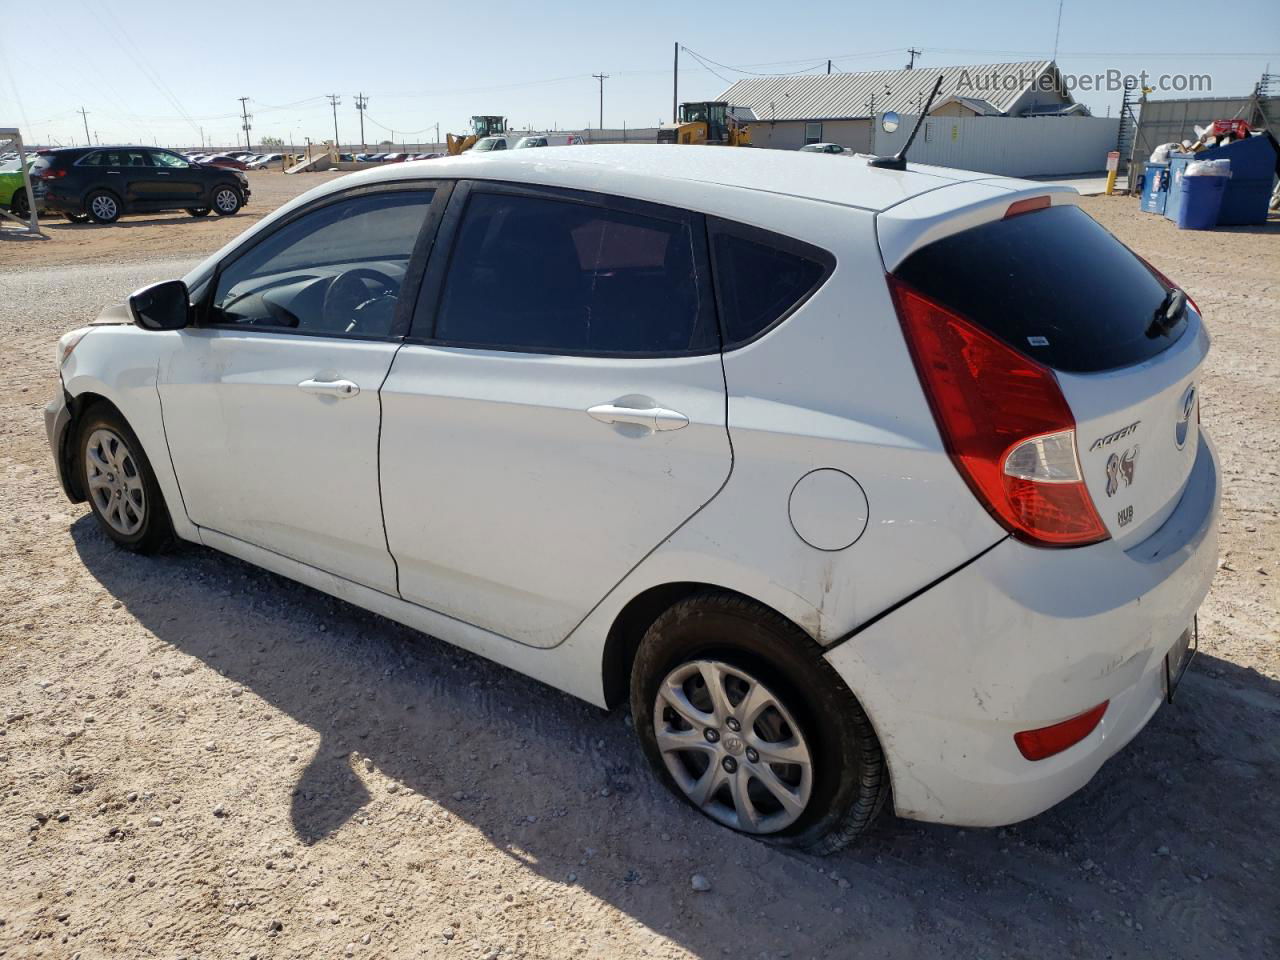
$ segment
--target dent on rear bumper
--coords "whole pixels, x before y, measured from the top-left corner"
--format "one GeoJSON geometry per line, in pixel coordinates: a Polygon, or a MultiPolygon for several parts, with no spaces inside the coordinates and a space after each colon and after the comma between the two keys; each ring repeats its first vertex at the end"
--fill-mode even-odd
{"type": "Polygon", "coordinates": [[[1073,550],[1042,550],[1010,540],[833,650],[827,657],[867,709],[886,753],[898,815],[909,818],[990,827],[1021,820],[1047,809],[1087,783],[1101,765],[1140,731],[1161,703],[1163,657],[1201,605],[1216,569],[1219,472],[1213,446],[1206,436],[1178,508],[1154,535],[1126,552],[1111,542],[1073,550]],[[1064,720],[1108,699],[1111,703],[1099,727],[1082,742],[1051,758],[1030,763],[1017,751],[1012,734],[1064,720]]]}

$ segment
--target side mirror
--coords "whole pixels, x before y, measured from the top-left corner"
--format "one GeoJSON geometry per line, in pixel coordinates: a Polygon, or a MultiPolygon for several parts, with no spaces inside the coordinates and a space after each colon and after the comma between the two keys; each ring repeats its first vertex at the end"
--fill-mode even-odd
{"type": "Polygon", "coordinates": [[[900,117],[898,113],[894,111],[886,111],[881,118],[881,126],[884,132],[889,133],[895,132],[900,127],[900,117]]]}
{"type": "Polygon", "coordinates": [[[191,318],[191,310],[188,287],[181,279],[157,283],[134,292],[128,301],[131,314],[136,325],[147,330],[175,330],[187,327],[191,318]]]}

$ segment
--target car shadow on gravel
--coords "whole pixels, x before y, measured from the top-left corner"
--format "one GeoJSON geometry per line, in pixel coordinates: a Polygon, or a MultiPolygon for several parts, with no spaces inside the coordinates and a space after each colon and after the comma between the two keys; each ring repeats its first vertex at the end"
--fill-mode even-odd
{"type": "MultiPolygon", "coordinates": [[[[1194,662],[1176,699],[1082,791],[1054,809],[1023,824],[997,830],[968,830],[900,821],[887,814],[858,846],[826,859],[790,853],[730,833],[682,806],[652,779],[622,713],[607,714],[529,679],[325,595],[206,549],[188,546],[167,557],[143,558],[115,549],[86,516],[70,528],[80,558],[94,577],[163,643],[198,660],[318,734],[320,745],[297,779],[279,787],[299,842],[313,846],[369,817],[384,823],[430,864],[433,835],[407,802],[460,817],[526,870],[529,886],[554,896],[560,887],[578,887],[697,954],[745,956],[848,956],[856,948],[876,956],[1276,956],[1280,939],[1277,858],[1280,812],[1273,793],[1280,774],[1280,683],[1202,653],[1194,662]],[[690,893],[693,872],[711,879],[711,894],[690,893]]],[[[252,745],[257,752],[289,749],[266,741],[252,745]]]]}

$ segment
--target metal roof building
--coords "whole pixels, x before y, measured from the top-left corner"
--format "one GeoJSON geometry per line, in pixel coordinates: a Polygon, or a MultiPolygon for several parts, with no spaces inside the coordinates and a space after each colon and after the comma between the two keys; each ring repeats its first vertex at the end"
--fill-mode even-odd
{"type": "Polygon", "coordinates": [[[944,79],[938,103],[957,102],[966,105],[968,115],[1020,115],[1038,108],[1074,105],[1053,60],[989,64],[814,75],[789,75],[750,77],[737,81],[718,98],[736,106],[750,107],[760,120],[789,121],[863,118],[889,110],[917,114],[940,72],[944,79]]]}

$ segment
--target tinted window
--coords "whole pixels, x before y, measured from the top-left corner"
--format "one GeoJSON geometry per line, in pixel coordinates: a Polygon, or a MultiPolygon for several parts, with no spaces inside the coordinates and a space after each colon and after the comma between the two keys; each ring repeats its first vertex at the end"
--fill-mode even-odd
{"type": "Polygon", "coordinates": [[[1063,204],[988,223],[937,241],[911,255],[894,273],[917,289],[971,319],[1013,347],[1050,366],[1066,372],[1091,372],[1139,363],[1167,349],[1186,329],[1185,315],[1167,334],[1147,335],[1151,323],[1167,292],[1163,284],[1129,249],[1077,207],[1063,204]]]}
{"type": "Polygon", "coordinates": [[[185,169],[189,167],[188,161],[174,154],[162,151],[151,151],[150,155],[152,159],[153,165],[161,167],[179,169],[185,169]]]}
{"type": "Polygon", "coordinates": [[[104,154],[100,152],[95,152],[84,156],[77,163],[82,166],[97,166],[104,165],[104,154]]]}
{"type": "Polygon", "coordinates": [[[655,218],[587,204],[534,197],[476,193],[470,198],[457,236],[437,316],[436,339],[452,342],[564,353],[655,354],[714,350],[718,344],[712,312],[701,305],[690,231],[684,220],[655,218]]]}
{"type": "Polygon", "coordinates": [[[807,297],[822,281],[831,263],[830,257],[815,248],[763,231],[719,225],[714,229],[712,240],[717,289],[726,348],[745,342],[759,335],[807,297]]]}
{"type": "Polygon", "coordinates": [[[432,199],[433,190],[382,193],[350,198],[323,207],[281,228],[228,265],[219,275],[211,306],[211,319],[215,322],[295,329],[305,332],[367,336],[391,336],[401,285],[432,199]]]}

